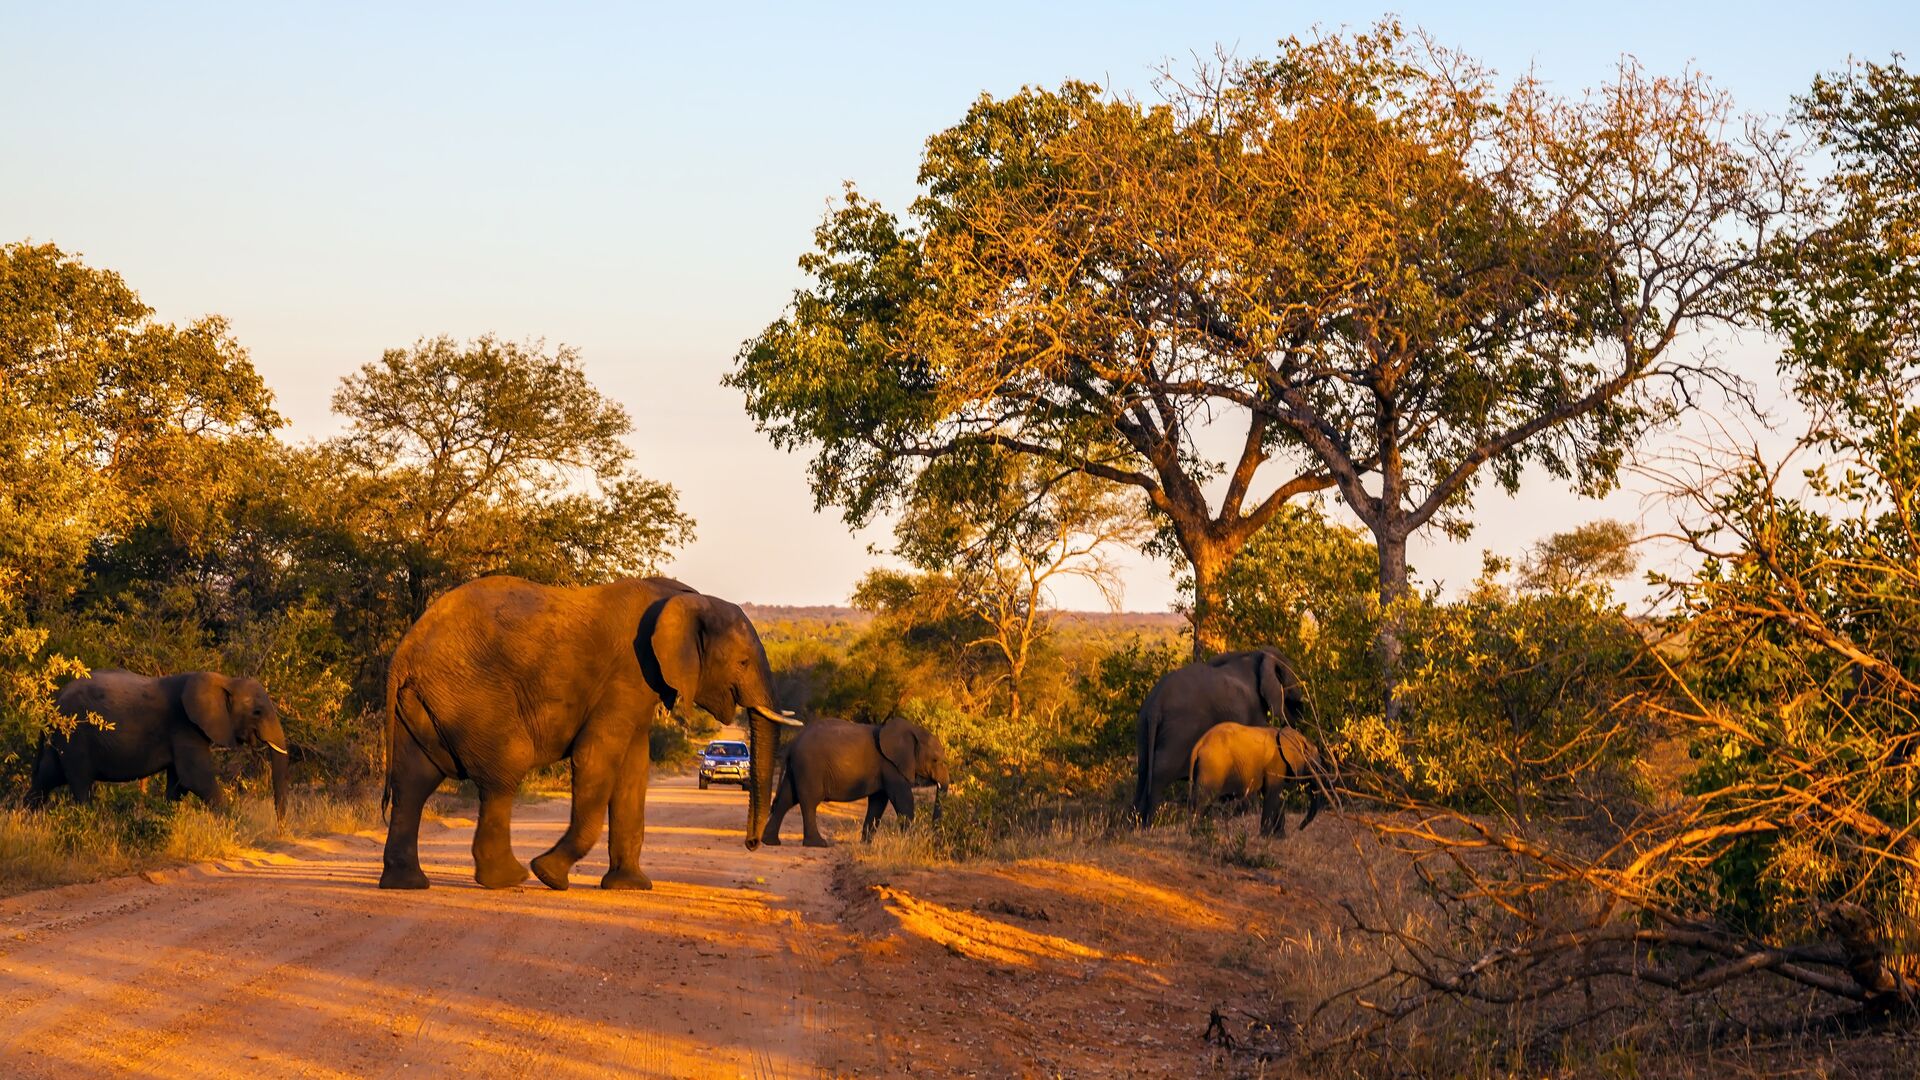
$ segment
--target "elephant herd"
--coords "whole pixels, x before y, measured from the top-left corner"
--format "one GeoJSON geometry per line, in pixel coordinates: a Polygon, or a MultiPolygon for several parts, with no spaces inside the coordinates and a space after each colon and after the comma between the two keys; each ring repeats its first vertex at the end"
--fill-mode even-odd
{"type": "Polygon", "coordinates": [[[1171,671],[1158,680],[1141,706],[1138,723],[1137,768],[1134,810],[1142,826],[1152,823],[1159,794],[1177,780],[1189,780],[1189,797],[1195,812],[1203,814],[1222,798],[1259,797],[1262,808],[1262,831],[1269,835],[1285,835],[1283,796],[1289,785],[1304,785],[1310,801],[1301,828],[1313,820],[1331,790],[1325,763],[1317,748],[1291,725],[1305,714],[1306,691],[1292,665],[1275,650],[1262,649],[1224,654],[1171,671]],[[1283,727],[1268,726],[1269,717],[1282,721],[1283,727]]]}
{"type": "MultiPolygon", "coordinates": [[[[915,786],[934,785],[936,819],[951,770],[939,737],[906,717],[870,725],[823,717],[804,724],[776,708],[768,660],[754,627],[740,607],[660,576],[581,587],[548,586],[504,575],[471,581],[439,597],[405,634],[392,657],[386,688],[386,776],[381,805],[389,820],[379,887],[415,890],[429,886],[418,859],[418,833],[425,802],[446,778],[471,780],[479,796],[479,813],[472,844],[476,881],[489,888],[511,888],[533,874],[552,890],[569,888],[571,868],[593,849],[607,823],[609,868],[599,883],[605,889],[650,889],[640,865],[650,767],[648,730],[658,714],[685,704],[728,722],[744,711],[750,739],[746,848],[777,844],[785,815],[799,806],[807,846],[825,845],[815,814],[820,802],[868,801],[861,836],[869,840],[887,807],[911,821],[915,786]],[[571,762],[572,814],[563,836],[526,866],[513,855],[509,838],[514,795],[526,773],[566,758],[571,762]],[[800,729],[781,748],[778,728],[800,729]]],[[[277,711],[260,682],[205,672],[158,677],[101,669],[62,688],[56,708],[79,723],[42,737],[26,802],[37,807],[60,785],[85,803],[95,781],[128,782],[164,773],[170,799],[192,792],[213,808],[224,805],[214,754],[245,746],[266,754],[277,813],[286,815],[289,748],[277,711]]],[[[1327,786],[1320,754],[1293,726],[1268,727],[1269,716],[1289,724],[1300,716],[1305,696],[1293,667],[1270,649],[1224,655],[1170,672],[1156,684],[1141,707],[1135,811],[1148,824],[1160,791],[1185,778],[1200,812],[1220,798],[1259,796],[1263,831],[1284,834],[1281,792],[1292,783],[1310,787],[1309,822],[1327,786]]]]}

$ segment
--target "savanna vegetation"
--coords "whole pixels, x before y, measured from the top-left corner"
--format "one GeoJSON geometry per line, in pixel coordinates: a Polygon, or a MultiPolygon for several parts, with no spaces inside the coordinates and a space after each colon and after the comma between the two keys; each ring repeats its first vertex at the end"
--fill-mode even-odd
{"type": "MultiPolygon", "coordinates": [[[[224,321],[213,315],[185,325],[162,323],[120,276],[48,243],[0,246],[0,644],[0,790],[21,791],[43,729],[67,721],[52,710],[53,691],[70,676],[101,666],[155,673],[207,670],[254,674],[275,694],[311,806],[356,805],[377,791],[385,666],[395,642],[435,595],[475,576],[502,571],[549,582],[583,582],[654,569],[692,533],[671,488],[637,474],[624,443],[629,415],[589,385],[574,350],[481,337],[467,342],[432,337],[371,359],[341,381],[332,402],[346,428],[331,440],[287,441],[270,392],[224,321]]],[[[185,820],[155,794],[112,809],[59,808],[51,821],[10,814],[4,828],[12,883],[105,872],[178,849],[185,820]],[[113,856],[76,858],[69,870],[28,870],[10,854],[51,867],[50,853],[110,850],[113,856]]],[[[233,762],[226,782],[251,785],[257,771],[233,762]]],[[[378,820],[369,806],[358,813],[363,827],[378,820]]],[[[232,826],[233,835],[262,836],[258,828],[232,826]]]]}
{"type": "MultiPolygon", "coordinates": [[[[1308,687],[1311,732],[1340,764],[1340,788],[1383,852],[1345,900],[1349,936],[1292,967],[1291,1030],[1254,1020],[1242,1065],[1330,1057],[1366,1072],[1527,1074],[1667,1061],[1742,1040],[1787,1047],[1910,1019],[1920,994],[1920,852],[1914,837],[1914,477],[1920,80],[1895,61],[1820,76],[1783,121],[1743,115],[1702,76],[1661,77],[1626,62],[1607,86],[1565,97],[1531,77],[1509,81],[1389,21],[1371,31],[1283,41],[1274,57],[1168,72],[1146,102],[1077,82],[981,100],[927,143],[914,202],[890,210],[849,186],[799,263],[810,279],[780,317],[742,347],[729,380],[774,443],[810,454],[815,496],[857,525],[893,512],[909,573],[875,572],[856,597],[872,622],[788,648],[777,663],[845,715],[914,714],[947,738],[960,774],[943,823],[881,844],[878,863],[896,867],[1132,840],[1120,813],[1138,704],[1158,676],[1195,655],[1271,644],[1294,659],[1308,687]],[[1006,664],[1001,613],[1045,598],[1013,587],[1056,559],[1070,530],[1164,554],[1184,581],[1190,633],[1108,640],[1072,629],[1041,635],[1024,669],[1006,664]],[[1422,584],[1406,545],[1423,528],[1467,536],[1480,492],[1555,483],[1604,494],[1629,470],[1667,497],[1642,525],[1602,520],[1521,550],[1489,552],[1480,578],[1449,596],[1422,584]],[[1784,452],[1689,436],[1678,459],[1661,431],[1737,431],[1758,398],[1713,345],[1735,332],[1771,343],[1800,437],[1784,452]],[[1630,612],[1614,591],[1654,550],[1653,603],[1630,612]],[[1112,508],[1079,524],[1054,503],[1084,504],[1098,490],[1112,508]]],[[[1200,850],[1253,865],[1273,856],[1199,822],[1200,850]]]]}
{"type": "MultiPolygon", "coordinates": [[[[1141,841],[1126,815],[1140,701],[1166,671],[1221,650],[1273,646],[1292,660],[1307,689],[1306,733],[1329,753],[1347,812],[1373,839],[1344,901],[1344,935],[1247,968],[1296,1018],[1240,1037],[1238,1066],[1330,1060],[1359,1073],[1541,1075],[1759,1040],[1819,1040],[1911,1021],[1920,995],[1920,819],[1915,812],[1920,571],[1920,78],[1895,61],[1819,76],[1786,120],[1745,117],[1702,76],[1659,77],[1627,62],[1610,83],[1578,97],[1493,72],[1389,21],[1370,31],[1282,41],[1273,56],[1169,73],[1147,102],[1078,82],[982,99],[927,143],[914,202],[890,211],[850,186],[799,262],[808,280],[726,374],[769,439],[808,455],[815,498],[854,525],[890,519],[894,559],[856,583],[851,613],[758,618],[784,707],[871,722],[908,715],[943,737],[957,775],[942,820],[883,832],[871,866],[942,866],[1141,841]],[[1632,470],[1669,496],[1644,524],[1600,520],[1521,549],[1491,551],[1477,580],[1448,594],[1422,580],[1407,551],[1422,529],[1469,536],[1477,497],[1555,483],[1602,495],[1632,470]],[[1677,459],[1652,437],[1701,416],[1751,416],[1756,395],[1711,346],[1735,330],[1774,345],[1796,439],[1779,451],[1708,438],[1677,459]],[[1121,604],[1113,557],[1127,548],[1162,556],[1185,590],[1179,620],[1061,613],[1056,590],[1076,578],[1121,604]],[[1660,551],[1653,603],[1630,611],[1617,592],[1660,551]]],[[[593,388],[568,347],[436,336],[367,360],[335,392],[343,433],[314,443],[286,440],[271,394],[224,322],[161,323],[119,276],[49,244],[14,243],[0,255],[0,784],[18,791],[60,683],[93,666],[247,671],[276,693],[305,785],[308,826],[338,826],[377,773],[384,664],[404,629],[445,589],[490,572],[567,584],[655,570],[693,535],[672,488],[643,477],[623,445],[629,414],[593,388]]],[[[98,808],[0,816],[0,861],[56,866],[60,852],[105,844],[109,869],[208,850],[195,836],[259,836],[258,802],[223,820],[128,789],[98,808]]],[[[1285,845],[1204,820],[1178,834],[1183,856],[1256,868],[1287,858],[1285,845]]],[[[684,727],[656,730],[656,757],[687,752],[684,727]]]]}

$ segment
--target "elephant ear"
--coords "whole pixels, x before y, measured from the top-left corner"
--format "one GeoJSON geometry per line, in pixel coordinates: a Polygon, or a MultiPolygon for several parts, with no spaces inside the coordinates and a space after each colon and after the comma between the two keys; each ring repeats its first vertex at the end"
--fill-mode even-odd
{"type": "Polygon", "coordinates": [[[663,705],[671,710],[682,696],[692,698],[698,694],[703,653],[705,646],[706,596],[690,591],[668,597],[651,605],[643,616],[634,643],[635,652],[648,685],[660,698],[663,705]]]}
{"type": "Polygon", "coordinates": [[[223,675],[202,672],[186,676],[180,693],[181,706],[188,720],[204,734],[215,747],[230,749],[237,746],[228,681],[223,675]]]}
{"type": "Polygon", "coordinates": [[[1270,716],[1285,718],[1285,685],[1280,673],[1278,660],[1270,653],[1254,652],[1257,689],[1264,711],[1270,716]]]}
{"type": "Polygon", "coordinates": [[[1299,731],[1291,727],[1285,727],[1277,730],[1275,736],[1279,752],[1286,764],[1290,776],[1303,779],[1311,777],[1319,764],[1319,753],[1311,742],[1299,731]]]}
{"type": "Polygon", "coordinates": [[[895,715],[880,726],[877,736],[878,745],[883,757],[890,763],[911,783],[917,775],[919,732],[918,725],[895,715]]]}

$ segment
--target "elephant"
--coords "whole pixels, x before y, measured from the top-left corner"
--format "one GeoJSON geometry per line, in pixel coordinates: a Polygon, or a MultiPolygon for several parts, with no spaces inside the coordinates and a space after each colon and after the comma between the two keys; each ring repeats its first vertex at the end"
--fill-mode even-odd
{"type": "Polygon", "coordinates": [[[77,722],[68,733],[48,732],[41,738],[25,804],[39,807],[53,789],[65,783],[77,804],[90,802],[93,783],[138,781],[165,772],[169,799],[177,800],[192,792],[211,808],[222,809],[228,802],[217,778],[214,754],[243,746],[266,750],[276,815],[283,821],[287,812],[289,758],[285,731],[270,695],[256,679],[201,671],[154,678],[119,669],[103,669],[65,684],[56,697],[56,709],[77,722]],[[98,716],[109,728],[86,722],[87,715],[98,716]]]}
{"type": "Polygon", "coordinates": [[[934,815],[938,821],[941,795],[949,783],[947,753],[939,737],[912,720],[896,716],[876,726],[827,717],[816,718],[805,725],[784,750],[785,765],[761,842],[768,845],[780,845],[779,829],[788,811],[797,804],[801,808],[805,847],[824,847],[830,844],[820,833],[816,814],[819,803],[867,800],[868,808],[862,827],[862,840],[869,843],[889,802],[902,820],[910,823],[915,813],[913,785],[935,785],[934,815]]]}
{"type": "Polygon", "coordinates": [[[1141,827],[1151,824],[1158,793],[1171,783],[1186,777],[1191,754],[1200,737],[1214,725],[1230,722],[1260,726],[1272,715],[1288,723],[1301,719],[1305,710],[1305,690],[1292,664],[1272,648],[1223,654],[1170,671],[1156,682],[1139,710],[1137,738],[1138,759],[1134,807],[1141,827]]]}
{"type": "Polygon", "coordinates": [[[1304,783],[1309,789],[1309,806],[1298,828],[1304,829],[1324,806],[1326,785],[1325,768],[1317,747],[1293,727],[1252,726],[1229,722],[1216,725],[1205,732],[1192,751],[1189,768],[1190,798],[1195,814],[1204,814],[1217,799],[1260,794],[1262,801],[1261,834],[1284,837],[1286,830],[1283,796],[1288,782],[1304,783]]]}
{"type": "Polygon", "coordinates": [[[439,596],[404,636],[392,657],[386,693],[388,769],[381,805],[390,812],[380,888],[427,888],[418,857],[418,830],[424,803],[446,778],[471,779],[481,802],[472,846],[476,881],[488,888],[508,888],[527,880],[528,870],[511,851],[510,830],[513,797],[526,772],[569,757],[573,799],[569,827],[552,847],[532,860],[532,873],[555,891],[569,888],[569,871],[598,841],[603,817],[609,824],[609,869],[599,883],[605,889],[648,889],[652,883],[639,867],[650,767],[648,732],[657,712],[686,701],[729,723],[743,707],[751,716],[747,848],[757,847],[773,784],[776,724],[799,724],[775,709],[768,662],[754,627],[739,607],[664,577],[633,578],[593,586],[551,586],[504,575],[476,579],[439,596]]]}

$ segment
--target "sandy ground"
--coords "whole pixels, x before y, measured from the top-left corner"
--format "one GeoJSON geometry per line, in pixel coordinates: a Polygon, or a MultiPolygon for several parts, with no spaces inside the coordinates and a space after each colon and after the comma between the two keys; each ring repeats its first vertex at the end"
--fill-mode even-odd
{"type": "MultiPolygon", "coordinates": [[[[657,885],[651,892],[605,892],[594,887],[605,868],[604,849],[575,868],[572,890],[553,893],[534,880],[512,891],[486,892],[471,881],[470,821],[423,830],[422,861],[435,886],[426,892],[380,892],[378,840],[366,835],[303,843],[265,857],[34,893],[0,901],[0,1076],[398,1077],[403,1076],[817,1076],[890,1074],[885,1037],[870,1018],[856,956],[838,946],[831,852],[788,846],[750,854],[742,848],[746,795],[733,787],[699,791],[685,778],[657,781],[650,794],[644,866],[657,885]]],[[[563,828],[568,803],[560,799],[516,808],[515,847],[523,861],[544,849],[563,828]]]]}

